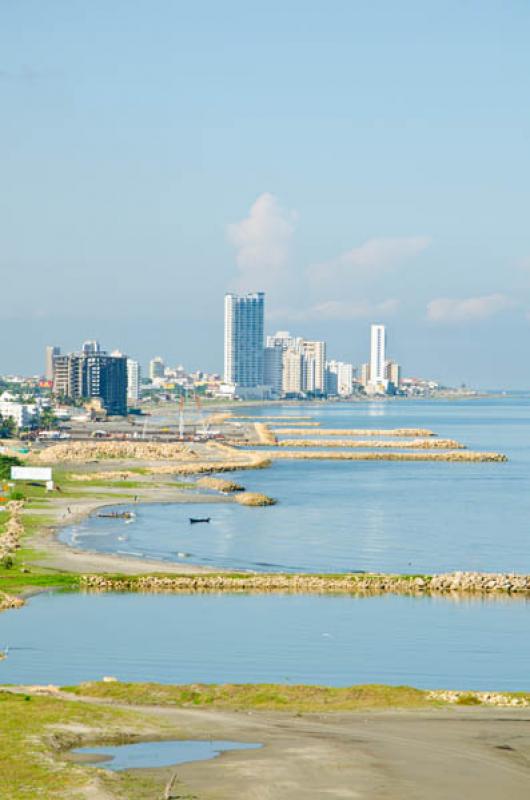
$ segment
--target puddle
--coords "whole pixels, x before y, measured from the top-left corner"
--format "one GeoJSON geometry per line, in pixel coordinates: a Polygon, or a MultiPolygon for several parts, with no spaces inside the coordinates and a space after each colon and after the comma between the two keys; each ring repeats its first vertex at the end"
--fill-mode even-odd
{"type": "Polygon", "coordinates": [[[155,741],[113,746],[89,747],[75,749],[69,752],[72,759],[79,763],[90,763],[115,771],[142,768],[157,768],[198,761],[210,760],[219,756],[224,752],[235,750],[259,749],[262,744],[215,740],[173,740],[169,741],[155,741]]]}

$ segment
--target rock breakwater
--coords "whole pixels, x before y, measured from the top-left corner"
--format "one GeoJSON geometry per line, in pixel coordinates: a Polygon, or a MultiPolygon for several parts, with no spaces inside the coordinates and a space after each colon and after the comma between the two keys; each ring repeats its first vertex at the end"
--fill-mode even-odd
{"type": "Polygon", "coordinates": [[[354,436],[385,436],[408,437],[426,437],[435,436],[434,432],[428,429],[416,428],[374,429],[343,429],[321,428],[317,429],[311,428],[306,429],[294,427],[292,428],[283,428],[277,431],[272,431],[285,435],[335,436],[341,436],[345,437],[354,436]]]}
{"type": "Polygon", "coordinates": [[[266,445],[273,445],[277,444],[277,438],[267,425],[263,423],[255,423],[254,426],[255,430],[258,440],[259,444],[266,445]]]}
{"type": "Polygon", "coordinates": [[[283,440],[278,443],[280,447],[297,447],[302,448],[321,447],[344,448],[403,449],[444,449],[448,450],[461,449],[465,449],[465,445],[453,439],[424,438],[420,439],[393,440],[389,439],[384,440],[342,439],[322,439],[289,439],[283,440]]]}
{"type": "Polygon", "coordinates": [[[127,576],[87,575],[81,577],[81,587],[105,591],[136,591],[177,593],[210,592],[237,592],[332,594],[352,594],[371,595],[375,594],[438,595],[530,595],[530,575],[464,572],[457,572],[428,576],[409,576],[385,574],[348,574],[337,576],[298,574],[243,574],[239,575],[221,574],[213,575],[127,576]]]}
{"type": "Polygon", "coordinates": [[[303,460],[334,460],[357,461],[413,461],[424,462],[429,461],[452,462],[504,462],[508,460],[506,455],[493,452],[482,452],[462,450],[412,452],[379,452],[359,451],[353,452],[322,450],[310,450],[298,451],[277,449],[267,452],[272,460],[282,459],[303,460]]]}

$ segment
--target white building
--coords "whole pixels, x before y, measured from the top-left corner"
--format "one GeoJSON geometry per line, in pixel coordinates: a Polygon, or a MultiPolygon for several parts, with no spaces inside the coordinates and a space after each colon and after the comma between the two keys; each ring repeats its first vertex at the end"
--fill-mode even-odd
{"type": "Polygon", "coordinates": [[[152,382],[158,379],[164,379],[165,373],[165,365],[163,360],[159,355],[150,361],[149,366],[149,377],[152,382]]]}
{"type": "Polygon", "coordinates": [[[385,393],[387,389],[388,383],[386,376],[386,330],[384,325],[376,324],[371,326],[370,376],[367,388],[370,393],[385,393]]]}
{"type": "Polygon", "coordinates": [[[325,379],[326,351],[326,343],[323,341],[315,341],[303,340],[302,349],[306,363],[305,368],[305,379],[303,387],[304,391],[320,394],[324,394],[326,390],[325,379]]]}
{"type": "Polygon", "coordinates": [[[302,352],[295,348],[289,348],[283,352],[283,364],[282,387],[283,393],[287,395],[292,394],[300,394],[303,390],[303,386],[304,358],[302,352]]]}
{"type": "Polygon", "coordinates": [[[23,404],[9,400],[0,399],[0,415],[4,418],[12,418],[19,429],[31,426],[37,421],[39,411],[36,405],[23,404]]]}
{"type": "Polygon", "coordinates": [[[354,371],[353,364],[333,360],[327,363],[328,380],[327,384],[328,392],[335,393],[340,396],[345,397],[352,395],[354,371]]]}
{"type": "Polygon", "coordinates": [[[281,347],[284,351],[288,349],[302,349],[303,339],[302,337],[293,337],[289,331],[277,331],[275,334],[267,336],[266,343],[266,347],[281,347]]]}
{"type": "Polygon", "coordinates": [[[224,334],[224,380],[225,384],[234,386],[238,396],[258,396],[264,392],[264,292],[257,292],[244,295],[227,293],[225,297],[224,334]]]}
{"type": "Polygon", "coordinates": [[[138,362],[128,357],[127,362],[127,398],[129,402],[136,403],[139,401],[140,397],[141,375],[141,369],[138,362]]]}
{"type": "Polygon", "coordinates": [[[54,373],[54,358],[59,355],[60,355],[61,351],[60,347],[56,346],[47,346],[45,352],[45,378],[49,381],[53,381],[54,373]]]}

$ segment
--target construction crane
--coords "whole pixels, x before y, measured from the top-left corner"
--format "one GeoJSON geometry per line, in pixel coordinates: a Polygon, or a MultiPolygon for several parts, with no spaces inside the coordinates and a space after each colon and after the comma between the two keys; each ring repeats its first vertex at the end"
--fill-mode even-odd
{"type": "Polygon", "coordinates": [[[185,400],[184,395],[181,395],[179,399],[179,439],[182,440],[184,439],[184,408],[185,400]]]}
{"type": "Polygon", "coordinates": [[[208,417],[205,417],[200,396],[195,392],[195,402],[199,418],[200,424],[200,431],[198,430],[197,432],[203,435],[208,436],[209,432],[209,426],[208,417]]]}

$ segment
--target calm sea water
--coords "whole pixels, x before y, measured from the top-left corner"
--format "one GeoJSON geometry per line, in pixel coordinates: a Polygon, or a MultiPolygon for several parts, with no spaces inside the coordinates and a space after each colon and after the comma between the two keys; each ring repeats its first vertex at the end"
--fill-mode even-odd
{"type": "Polygon", "coordinates": [[[62,539],[79,547],[104,552],[118,552],[158,559],[263,571],[308,571],[337,572],[360,570],[433,572],[453,569],[530,572],[530,395],[455,401],[400,401],[365,403],[314,404],[244,409],[242,413],[256,416],[283,415],[287,418],[304,416],[326,428],[369,428],[426,427],[442,436],[459,439],[471,449],[502,451],[510,457],[507,464],[312,462],[280,462],[265,470],[250,471],[235,475],[246,487],[277,497],[279,505],[265,509],[245,508],[237,505],[147,506],[136,508],[137,519],[131,524],[94,518],[63,532],[62,539]],[[212,516],[210,525],[190,526],[188,516],[212,516]]]}
{"type": "Polygon", "coordinates": [[[71,684],[112,674],[125,681],[155,681],[165,683],[215,682],[265,682],[343,685],[372,682],[469,689],[530,690],[530,646],[528,604],[523,600],[460,600],[387,596],[364,598],[328,596],[234,595],[43,594],[31,599],[23,609],[0,614],[0,647],[10,646],[8,658],[0,663],[0,683],[46,683],[71,684]]]}

